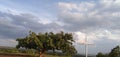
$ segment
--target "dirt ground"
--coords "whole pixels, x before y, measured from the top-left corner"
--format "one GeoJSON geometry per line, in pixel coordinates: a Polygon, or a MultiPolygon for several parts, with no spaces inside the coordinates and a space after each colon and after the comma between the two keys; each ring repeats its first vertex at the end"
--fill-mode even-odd
{"type": "Polygon", "coordinates": [[[17,54],[0,54],[0,57],[32,57],[28,55],[23,55],[17,54]]]}

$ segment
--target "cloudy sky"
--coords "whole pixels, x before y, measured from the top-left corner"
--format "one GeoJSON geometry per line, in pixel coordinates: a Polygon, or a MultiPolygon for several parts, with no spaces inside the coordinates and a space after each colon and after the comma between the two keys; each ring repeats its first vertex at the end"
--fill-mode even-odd
{"type": "Polygon", "coordinates": [[[96,45],[90,46],[89,47],[89,54],[95,54],[98,52],[103,52],[105,53],[110,52],[111,49],[117,45],[120,45],[120,22],[120,0],[0,0],[0,46],[14,46],[18,43],[14,40],[19,37],[23,37],[28,34],[28,31],[31,30],[37,32],[49,32],[51,31],[56,32],[63,31],[67,32],[71,32],[74,34],[74,38],[76,42],[74,45],[78,51],[78,53],[83,54],[84,52],[84,45],[79,44],[82,43],[84,43],[84,41],[86,35],[88,39],[88,43],[91,43],[96,45]]]}

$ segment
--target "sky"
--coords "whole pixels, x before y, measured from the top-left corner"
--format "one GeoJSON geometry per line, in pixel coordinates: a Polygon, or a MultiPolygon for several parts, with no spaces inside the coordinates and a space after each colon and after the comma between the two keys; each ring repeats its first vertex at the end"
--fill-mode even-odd
{"type": "Polygon", "coordinates": [[[63,31],[68,32],[72,32],[74,37],[75,42],[74,45],[78,52],[78,53],[83,54],[84,54],[84,45],[81,45],[81,43],[85,43],[84,39],[85,39],[86,36],[88,39],[88,43],[95,44],[92,46],[88,46],[89,52],[89,54],[95,54],[99,52],[108,53],[114,47],[118,45],[120,45],[120,4],[120,0],[0,0],[0,46],[10,46],[14,47],[17,43],[15,40],[17,39],[15,38],[21,38],[26,36],[30,30],[31,30],[37,33],[40,32],[52,32],[50,31],[56,32],[63,31]]]}

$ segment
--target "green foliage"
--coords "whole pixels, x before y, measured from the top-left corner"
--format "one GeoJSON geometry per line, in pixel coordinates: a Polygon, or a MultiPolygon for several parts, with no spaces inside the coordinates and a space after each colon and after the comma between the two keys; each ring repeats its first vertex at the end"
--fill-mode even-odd
{"type": "Polygon", "coordinates": [[[116,46],[116,47],[112,49],[109,55],[111,56],[109,57],[120,57],[120,47],[118,46],[116,46]]]}
{"type": "Polygon", "coordinates": [[[106,56],[102,53],[100,52],[95,56],[98,57],[104,57],[106,56]]]}
{"type": "Polygon", "coordinates": [[[44,33],[40,33],[36,34],[37,33],[33,32],[30,31],[28,36],[27,36],[23,38],[19,38],[15,40],[18,41],[18,45],[16,47],[18,48],[23,47],[21,48],[32,49],[38,50],[38,51],[43,53],[48,50],[53,50],[53,52],[56,52],[54,50],[60,50],[65,54],[72,56],[77,53],[77,52],[73,45],[71,44],[74,42],[73,38],[72,33],[65,33],[61,31],[62,32],[54,34],[53,32],[49,32],[48,34],[48,32],[44,33]]]}
{"type": "Polygon", "coordinates": [[[19,50],[14,48],[13,49],[9,49],[1,48],[0,51],[0,53],[19,53],[19,50]]]}
{"type": "Polygon", "coordinates": [[[10,48],[0,48],[0,54],[14,54],[12,55],[16,54],[20,55],[18,54],[24,54],[32,56],[36,56],[37,54],[36,50],[30,49],[22,49],[10,48]]]}

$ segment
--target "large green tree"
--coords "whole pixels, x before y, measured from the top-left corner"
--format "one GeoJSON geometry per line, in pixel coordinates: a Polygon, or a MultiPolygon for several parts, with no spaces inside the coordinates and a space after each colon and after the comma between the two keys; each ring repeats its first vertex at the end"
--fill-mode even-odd
{"type": "Polygon", "coordinates": [[[68,55],[72,55],[71,56],[77,53],[77,52],[73,45],[72,46],[73,42],[74,42],[72,33],[65,33],[61,31],[60,33],[56,33],[54,34],[53,32],[49,32],[48,34],[48,32],[44,33],[40,33],[36,34],[35,32],[31,32],[30,30],[29,35],[25,36],[27,37],[21,38],[20,38],[15,39],[18,41],[18,45],[15,47],[19,48],[22,47],[23,48],[30,49],[34,49],[38,51],[39,51],[39,57],[43,57],[43,55],[45,52],[45,51],[49,50],[53,50],[54,53],[55,51],[56,50],[60,50],[64,53],[68,55]]]}

